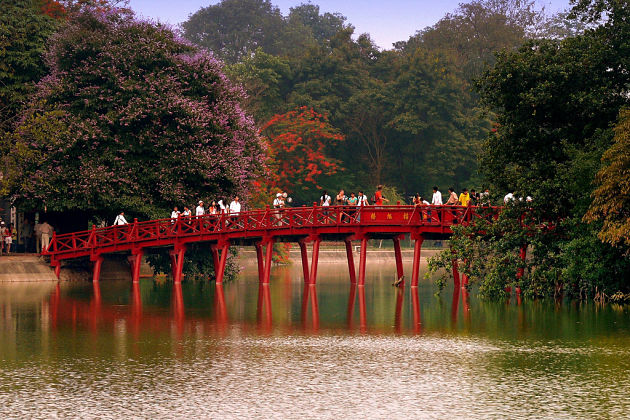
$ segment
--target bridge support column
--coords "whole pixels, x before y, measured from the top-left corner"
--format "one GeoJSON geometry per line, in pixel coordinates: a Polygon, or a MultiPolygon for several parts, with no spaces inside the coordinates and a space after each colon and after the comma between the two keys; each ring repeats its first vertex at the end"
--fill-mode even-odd
{"type": "Polygon", "coordinates": [[[95,254],[97,255],[92,255],[91,254],[90,259],[93,263],[93,282],[99,282],[100,278],[102,264],[104,260],[104,257],[100,254],[95,254]]]}
{"type": "Polygon", "coordinates": [[[396,285],[399,281],[404,283],[404,274],[402,258],[401,252],[400,241],[400,237],[393,238],[396,264],[397,272],[396,285]]]}
{"type": "Polygon", "coordinates": [[[264,271],[263,280],[262,284],[268,285],[270,281],[270,275],[272,262],[273,250],[273,246],[274,242],[272,238],[266,241],[265,248],[265,252],[264,271]]]}
{"type": "Polygon", "coordinates": [[[211,245],[211,249],[213,254],[213,258],[215,265],[215,279],[216,284],[222,284],[223,282],[225,268],[230,244],[228,240],[217,243],[211,245]],[[221,251],[219,256],[219,250],[221,251]]]}
{"type": "Polygon", "coordinates": [[[258,271],[259,283],[262,284],[264,280],[264,270],[263,247],[262,243],[258,242],[256,244],[255,242],[255,247],[257,259],[258,271]]]}
{"type": "Polygon", "coordinates": [[[367,242],[368,238],[364,235],[361,240],[360,254],[359,271],[359,286],[364,286],[365,282],[366,260],[367,242]]]}
{"type": "Polygon", "coordinates": [[[345,242],[346,251],[349,271],[350,283],[354,285],[357,281],[356,278],[356,274],[354,262],[352,246],[352,242],[348,239],[347,239],[343,242],[345,242]]]}
{"type": "Polygon", "coordinates": [[[304,283],[306,284],[310,283],[309,269],[309,265],[307,252],[306,243],[304,239],[302,239],[298,241],[298,243],[300,248],[302,265],[303,271],[304,283]]]}
{"type": "Polygon", "coordinates": [[[184,256],[186,251],[186,246],[181,244],[177,244],[174,249],[169,252],[171,259],[172,275],[174,283],[181,283],[182,278],[183,274],[184,256]]]}
{"type": "Polygon", "coordinates": [[[418,287],[419,277],[419,273],[421,253],[421,249],[424,238],[421,234],[415,233],[411,238],[415,240],[414,247],[414,251],[412,271],[412,278],[411,287],[418,287]]]}
{"type": "Polygon", "coordinates": [[[311,265],[310,269],[309,284],[316,284],[318,264],[319,249],[321,240],[319,237],[316,237],[313,242],[312,259],[311,265]]]}
{"type": "Polygon", "coordinates": [[[139,282],[141,265],[143,254],[143,248],[140,248],[132,250],[132,255],[128,257],[128,261],[129,261],[131,266],[132,280],[134,283],[139,282]]]}

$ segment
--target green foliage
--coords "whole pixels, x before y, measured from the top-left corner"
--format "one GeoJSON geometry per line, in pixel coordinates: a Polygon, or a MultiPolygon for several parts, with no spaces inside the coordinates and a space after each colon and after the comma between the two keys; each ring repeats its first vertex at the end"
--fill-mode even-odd
{"type": "Polygon", "coordinates": [[[626,108],[621,111],[618,122],[614,129],[614,143],[604,154],[602,158],[604,165],[598,173],[596,179],[598,186],[592,194],[593,198],[590,208],[584,218],[587,222],[602,221],[602,226],[598,235],[601,240],[614,246],[618,246],[630,252],[630,110],[626,108]]]}
{"type": "MultiPolygon", "coordinates": [[[[620,250],[598,240],[596,236],[601,224],[586,225],[582,220],[588,209],[595,176],[600,167],[601,157],[611,144],[612,135],[611,124],[616,121],[619,110],[628,104],[627,87],[630,81],[627,70],[628,20],[617,17],[583,34],[560,41],[542,40],[528,43],[515,52],[501,52],[495,67],[484,75],[478,86],[484,102],[497,112],[497,130],[487,138],[482,150],[481,168],[492,188],[501,191],[515,190],[515,197],[533,196],[533,202],[517,201],[509,204],[492,226],[477,226],[458,229],[452,241],[453,248],[459,257],[472,262],[471,279],[480,285],[481,295],[500,298],[504,287],[517,284],[529,297],[557,297],[563,294],[575,297],[588,298],[630,289],[627,274],[630,270],[630,259],[620,250]],[[516,273],[519,266],[518,250],[528,243],[531,256],[524,265],[526,274],[517,282],[516,273]]],[[[433,263],[434,269],[446,267],[450,254],[445,253],[433,263]]],[[[616,2],[594,2],[612,7],[607,12],[623,15],[616,2]]],[[[622,212],[617,220],[626,221],[622,212]]],[[[616,188],[615,180],[607,188],[616,188]]]]}
{"type": "Polygon", "coordinates": [[[25,103],[29,94],[33,92],[35,84],[46,73],[46,68],[43,58],[43,54],[46,41],[56,28],[57,22],[52,18],[42,13],[39,0],[7,0],[2,2],[2,13],[0,13],[0,137],[3,131],[7,131],[16,123],[19,116],[18,112],[25,103]]]}

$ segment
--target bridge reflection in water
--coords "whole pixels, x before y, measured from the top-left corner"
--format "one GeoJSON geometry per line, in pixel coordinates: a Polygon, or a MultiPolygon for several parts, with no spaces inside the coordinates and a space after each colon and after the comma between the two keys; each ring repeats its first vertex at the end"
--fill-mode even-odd
{"type": "MultiPolygon", "coordinates": [[[[424,333],[422,310],[418,288],[405,287],[395,288],[389,286],[390,303],[384,306],[383,302],[389,300],[380,290],[378,301],[371,288],[367,291],[373,295],[366,297],[366,288],[355,284],[344,285],[347,295],[334,296],[331,289],[325,291],[326,300],[323,330],[320,315],[320,298],[317,285],[307,283],[301,287],[301,295],[296,295],[291,291],[298,283],[278,287],[274,292],[269,284],[258,284],[255,307],[255,320],[248,315],[254,307],[247,308],[249,298],[239,302],[242,285],[204,284],[205,288],[199,297],[198,285],[175,283],[156,285],[149,279],[140,283],[129,283],[123,288],[120,282],[92,282],[90,291],[83,289],[81,294],[72,289],[73,285],[67,290],[58,284],[49,298],[47,306],[52,331],[60,328],[85,329],[95,334],[124,327],[124,331],[135,338],[144,332],[168,332],[175,338],[181,338],[194,332],[222,336],[228,334],[232,327],[262,334],[269,334],[275,331],[301,331],[308,334],[324,331],[371,333],[420,334],[424,333]],[[384,322],[369,322],[376,317],[384,318],[384,322]],[[299,304],[299,317],[292,312],[299,304]],[[226,287],[229,292],[230,305],[226,300],[226,287]],[[106,290],[115,285],[115,290],[106,290]],[[145,298],[149,303],[143,302],[143,293],[145,298]],[[104,300],[103,294],[110,296],[104,300]],[[383,310],[390,311],[388,316],[383,310]]],[[[451,328],[456,329],[459,321],[470,324],[469,296],[466,289],[457,287],[453,289],[450,313],[451,328]]],[[[244,294],[251,294],[253,284],[249,283],[244,294]]]]}

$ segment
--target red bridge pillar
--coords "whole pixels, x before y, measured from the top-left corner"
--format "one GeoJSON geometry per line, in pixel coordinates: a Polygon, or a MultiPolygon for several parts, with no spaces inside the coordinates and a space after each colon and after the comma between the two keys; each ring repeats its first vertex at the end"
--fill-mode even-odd
{"type": "Polygon", "coordinates": [[[143,254],[143,248],[137,248],[132,250],[132,255],[128,257],[128,261],[130,262],[132,275],[132,282],[139,282],[141,265],[143,254]]]}
{"type": "Polygon", "coordinates": [[[104,257],[100,254],[95,254],[90,256],[90,259],[93,263],[93,282],[97,282],[100,280],[100,276],[102,264],[104,260],[104,257]]]}
{"type": "Polygon", "coordinates": [[[412,280],[411,287],[418,287],[419,276],[419,272],[421,253],[421,249],[424,238],[422,234],[416,232],[411,235],[411,238],[415,240],[414,247],[413,265],[412,272],[412,280]]]}
{"type": "Polygon", "coordinates": [[[173,250],[169,252],[171,258],[171,262],[173,281],[176,283],[181,283],[182,278],[183,274],[184,256],[186,251],[186,245],[180,244],[176,244],[173,250]]]}
{"type": "Polygon", "coordinates": [[[298,242],[300,248],[302,265],[303,271],[304,283],[306,284],[310,283],[309,278],[309,265],[307,252],[306,243],[305,239],[300,239],[298,242]]]}
{"type": "Polygon", "coordinates": [[[212,252],[215,271],[216,284],[222,284],[223,282],[224,273],[230,244],[229,240],[224,240],[226,241],[221,241],[216,244],[212,244],[211,247],[212,252]]]}
{"type": "Polygon", "coordinates": [[[360,255],[359,270],[359,286],[364,286],[365,282],[366,260],[367,243],[368,239],[367,236],[364,235],[361,239],[360,255]]]}
{"type": "Polygon", "coordinates": [[[321,241],[321,238],[318,236],[314,238],[312,256],[312,260],[310,270],[311,268],[309,279],[309,284],[316,284],[318,264],[319,249],[321,241]]]}
{"type": "Polygon", "coordinates": [[[351,284],[356,284],[356,274],[353,255],[352,244],[351,240],[347,239],[344,240],[345,244],[348,263],[348,265],[350,280],[351,284]]]}
{"type": "Polygon", "coordinates": [[[398,237],[394,237],[396,238],[393,238],[395,254],[397,273],[396,283],[404,277],[403,265],[401,251],[400,242],[400,238],[398,237]]]}

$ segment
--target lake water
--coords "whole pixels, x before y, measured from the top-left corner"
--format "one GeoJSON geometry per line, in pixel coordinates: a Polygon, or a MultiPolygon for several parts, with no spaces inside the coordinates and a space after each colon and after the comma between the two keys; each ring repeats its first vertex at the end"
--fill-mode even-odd
{"type": "Polygon", "coordinates": [[[300,265],[274,268],[270,287],[259,288],[255,266],[246,266],[238,280],[218,288],[212,283],[183,283],[180,289],[145,278],[135,288],[129,281],[92,283],[32,284],[0,284],[0,418],[239,418],[390,418],[628,418],[630,414],[630,315],[627,307],[573,303],[531,302],[488,303],[451,289],[436,297],[433,284],[425,280],[417,290],[392,288],[394,264],[369,264],[365,288],[350,288],[346,265],[320,265],[317,287],[303,288],[300,265]]]}

